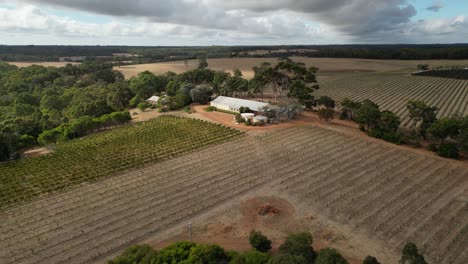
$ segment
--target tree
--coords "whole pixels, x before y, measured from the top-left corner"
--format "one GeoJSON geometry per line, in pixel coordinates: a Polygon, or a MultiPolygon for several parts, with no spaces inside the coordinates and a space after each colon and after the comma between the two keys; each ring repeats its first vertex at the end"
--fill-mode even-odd
{"type": "Polygon", "coordinates": [[[440,139],[440,144],[443,144],[445,139],[449,138],[456,139],[460,134],[462,128],[463,122],[462,118],[455,116],[451,117],[448,117],[440,119],[433,123],[431,127],[427,130],[428,133],[434,137],[440,139]]]}
{"type": "Polygon", "coordinates": [[[321,105],[325,106],[327,108],[335,108],[335,102],[331,97],[325,96],[321,96],[317,101],[318,104],[321,105]]]}
{"type": "Polygon", "coordinates": [[[313,239],[312,236],[309,232],[302,232],[304,233],[293,234],[289,235],[286,240],[279,248],[278,252],[281,254],[288,254],[296,256],[301,256],[309,263],[313,263],[316,256],[316,254],[312,246],[313,239]]]}
{"type": "Polygon", "coordinates": [[[207,68],[209,67],[207,66],[209,66],[206,58],[199,58],[198,69],[202,69],[203,70],[207,68]]]}
{"type": "Polygon", "coordinates": [[[268,261],[267,264],[304,264],[313,263],[311,262],[306,261],[306,259],[302,256],[298,256],[289,254],[283,254],[275,256],[268,261]]]}
{"type": "Polygon", "coordinates": [[[133,93],[141,96],[144,100],[155,94],[165,91],[168,81],[163,75],[155,75],[149,71],[145,71],[138,74],[138,76],[134,77],[130,80],[130,84],[129,86],[133,93]]]}
{"type": "Polygon", "coordinates": [[[252,247],[257,250],[261,252],[268,252],[271,248],[272,241],[270,240],[264,235],[260,231],[252,230],[250,233],[249,238],[249,242],[252,247]]]}
{"type": "Polygon", "coordinates": [[[199,85],[190,91],[190,95],[193,101],[193,102],[197,102],[201,104],[205,104],[209,102],[212,94],[212,90],[211,87],[204,85],[199,85]]]}
{"type": "Polygon", "coordinates": [[[248,252],[234,256],[229,263],[230,264],[266,264],[270,258],[268,254],[264,253],[254,250],[248,252]]]}
{"type": "Polygon", "coordinates": [[[427,106],[425,102],[421,101],[408,101],[407,108],[409,112],[409,116],[413,123],[413,129],[416,129],[417,123],[421,122],[419,128],[419,132],[424,139],[427,139],[427,131],[437,119],[436,119],[438,108],[434,107],[427,106]]]}
{"type": "Polygon", "coordinates": [[[366,129],[366,131],[368,131],[372,128],[378,126],[380,120],[381,114],[380,110],[376,104],[369,100],[364,100],[366,101],[363,101],[356,114],[356,121],[362,125],[365,125],[366,129]]]}
{"type": "Polygon", "coordinates": [[[346,119],[355,120],[357,110],[361,107],[361,103],[356,101],[353,101],[347,98],[344,98],[341,103],[342,109],[342,113],[341,117],[342,119],[346,119]]]}
{"type": "Polygon", "coordinates": [[[157,252],[154,250],[148,245],[136,245],[130,247],[124,251],[124,253],[110,261],[107,263],[110,264],[151,264],[153,259],[156,258],[157,252]]]}
{"type": "Polygon", "coordinates": [[[221,264],[225,263],[226,264],[229,262],[229,258],[223,248],[217,245],[196,245],[195,247],[191,248],[189,257],[186,262],[188,264],[221,264]]]}
{"type": "Polygon", "coordinates": [[[427,263],[422,255],[418,252],[418,248],[415,244],[411,242],[407,242],[404,247],[402,251],[402,256],[400,260],[400,264],[427,264],[427,263]]]}
{"type": "Polygon", "coordinates": [[[319,251],[316,258],[314,263],[317,264],[348,264],[348,262],[334,249],[326,248],[319,251]]]}
{"type": "Polygon", "coordinates": [[[461,149],[468,152],[468,116],[465,116],[461,122],[461,127],[459,136],[456,139],[458,144],[460,148],[461,149]]]}
{"type": "Polygon", "coordinates": [[[334,119],[334,115],[335,111],[333,109],[329,109],[325,108],[326,109],[320,109],[318,112],[319,118],[324,120],[328,122],[334,119]]]}
{"type": "Polygon", "coordinates": [[[261,91],[267,87],[272,87],[275,100],[277,101],[279,96],[280,97],[287,95],[289,97],[309,106],[313,103],[313,99],[312,92],[319,88],[316,77],[316,72],[314,68],[306,68],[304,64],[293,61],[287,58],[281,58],[275,67],[273,67],[268,63],[263,63],[258,67],[253,67],[254,77],[252,81],[251,87],[261,91]]]}
{"type": "Polygon", "coordinates": [[[168,246],[160,251],[156,259],[152,264],[175,263],[179,263],[188,259],[192,249],[197,246],[194,242],[180,241],[168,246]]]}
{"type": "Polygon", "coordinates": [[[380,263],[375,257],[371,256],[367,256],[363,261],[363,264],[380,264],[380,263]]]}
{"type": "Polygon", "coordinates": [[[398,130],[401,123],[400,119],[397,115],[390,111],[386,110],[381,112],[380,121],[378,125],[381,130],[386,133],[394,133],[398,130]]]}

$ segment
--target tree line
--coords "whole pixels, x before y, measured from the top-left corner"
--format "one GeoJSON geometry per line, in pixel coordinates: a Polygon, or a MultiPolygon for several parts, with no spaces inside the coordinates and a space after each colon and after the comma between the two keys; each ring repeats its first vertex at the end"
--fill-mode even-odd
{"type": "MultiPolygon", "coordinates": [[[[449,117],[437,119],[438,108],[430,106],[423,101],[411,100],[407,103],[406,107],[409,112],[409,116],[412,123],[410,133],[402,133],[400,126],[401,122],[399,116],[392,112],[387,110],[381,111],[379,105],[369,100],[365,100],[361,102],[355,101],[346,98],[341,101],[340,119],[346,119],[354,121],[360,124],[360,129],[372,137],[378,138],[396,144],[401,144],[420,145],[421,140],[430,141],[429,150],[436,152],[439,156],[458,159],[461,151],[468,152],[468,116],[463,116],[460,114],[455,114],[449,117]]],[[[334,118],[335,110],[335,103],[331,97],[323,96],[317,100],[317,104],[322,107],[318,112],[320,118],[328,121],[334,118]]]]}
{"type": "MultiPolygon", "coordinates": [[[[332,248],[325,248],[317,251],[312,247],[313,240],[312,235],[308,232],[290,234],[283,243],[279,247],[276,254],[271,252],[272,241],[260,232],[253,230],[249,236],[249,242],[252,248],[250,251],[245,252],[227,251],[218,245],[215,244],[207,245],[184,241],[177,242],[157,251],[147,245],[136,245],[128,248],[119,256],[109,261],[108,264],[164,264],[168,263],[189,264],[348,264],[348,261],[336,250],[332,248]]],[[[400,262],[402,264],[427,264],[423,255],[419,252],[417,246],[413,243],[409,242],[404,245],[400,262]]],[[[364,264],[381,264],[374,256],[368,256],[361,262],[364,264]]]]}
{"type": "Polygon", "coordinates": [[[312,57],[379,59],[418,60],[441,59],[468,59],[468,44],[450,44],[410,45],[406,44],[390,45],[293,45],[271,46],[216,46],[200,47],[196,46],[190,47],[143,47],[121,46],[38,46],[34,45],[26,46],[12,46],[0,45],[0,60],[7,61],[58,61],[59,57],[84,56],[91,60],[96,60],[101,56],[107,56],[111,60],[119,61],[119,58],[112,58],[113,53],[128,53],[135,54],[139,56],[131,59],[136,63],[146,63],[179,60],[189,60],[203,58],[256,57],[256,58],[301,56],[312,57]],[[249,54],[248,51],[267,50],[265,54],[249,54]],[[285,50],[281,53],[273,52],[276,50],[285,50]]]}

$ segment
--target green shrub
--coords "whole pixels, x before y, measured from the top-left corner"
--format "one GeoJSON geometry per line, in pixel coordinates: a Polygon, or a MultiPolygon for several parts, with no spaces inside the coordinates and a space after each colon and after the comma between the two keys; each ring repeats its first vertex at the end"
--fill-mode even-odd
{"type": "Polygon", "coordinates": [[[314,262],[309,262],[302,256],[297,256],[289,254],[280,254],[282,255],[278,255],[270,259],[267,263],[268,264],[305,264],[312,263],[314,262]]]}
{"type": "MultiPolygon", "coordinates": [[[[185,263],[190,264],[221,264],[229,262],[229,258],[224,249],[217,245],[197,245],[190,250],[190,255],[185,263]]],[[[179,262],[174,262],[177,263],[179,262]]]]}
{"type": "Polygon", "coordinates": [[[188,259],[192,249],[197,246],[196,245],[196,244],[192,242],[184,241],[180,241],[175,243],[168,246],[160,251],[155,262],[156,263],[178,263],[184,261],[188,259]]]}
{"type": "Polygon", "coordinates": [[[245,260],[245,264],[265,264],[268,262],[269,258],[268,254],[253,250],[244,254],[245,260]]]}
{"type": "Polygon", "coordinates": [[[155,259],[158,253],[154,250],[148,245],[134,245],[136,246],[132,246],[125,250],[123,254],[109,261],[108,264],[151,264],[153,259],[155,259]]]}
{"type": "Polygon", "coordinates": [[[328,122],[329,121],[333,119],[335,113],[333,109],[326,108],[324,109],[320,109],[318,112],[319,118],[324,120],[328,122]]]}
{"type": "Polygon", "coordinates": [[[217,108],[213,106],[209,106],[203,109],[206,111],[209,112],[217,111],[217,108]]]}
{"type": "Polygon", "coordinates": [[[375,257],[371,256],[367,256],[363,261],[363,264],[380,264],[380,263],[375,257]]]}
{"type": "Polygon", "coordinates": [[[457,159],[459,158],[459,150],[456,144],[442,144],[438,147],[437,152],[437,154],[442,157],[457,159]]]}
{"type": "Polygon", "coordinates": [[[278,252],[281,254],[288,254],[296,256],[300,256],[304,257],[307,263],[313,263],[316,256],[316,254],[312,246],[313,240],[312,235],[308,232],[302,232],[304,233],[293,234],[289,235],[286,240],[279,248],[278,252]]]}
{"type": "Polygon", "coordinates": [[[314,264],[348,264],[348,262],[334,249],[327,248],[320,250],[318,253],[315,261],[314,264]]]}
{"type": "Polygon", "coordinates": [[[270,240],[264,235],[260,231],[252,230],[250,233],[249,238],[249,242],[252,247],[257,250],[261,252],[268,252],[272,247],[271,248],[272,241],[270,240]]]}
{"type": "Polygon", "coordinates": [[[150,104],[146,102],[142,101],[144,102],[139,103],[137,106],[138,109],[143,112],[149,107],[150,107],[150,104]]]}
{"type": "Polygon", "coordinates": [[[241,123],[245,122],[245,121],[241,114],[236,114],[235,119],[237,123],[241,123]]]}

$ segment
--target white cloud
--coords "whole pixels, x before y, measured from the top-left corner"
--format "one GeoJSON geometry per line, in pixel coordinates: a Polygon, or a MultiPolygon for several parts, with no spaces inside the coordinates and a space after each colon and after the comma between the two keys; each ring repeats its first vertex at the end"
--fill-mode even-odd
{"type": "Polygon", "coordinates": [[[414,22],[412,18],[416,13],[415,8],[406,0],[371,1],[367,0],[273,0],[256,1],[244,0],[173,0],[169,1],[155,0],[112,0],[26,0],[20,2],[0,0],[9,7],[0,7],[0,33],[9,35],[1,40],[5,44],[78,44],[123,45],[206,45],[219,44],[223,45],[254,44],[332,44],[355,43],[419,43],[440,41],[439,35],[446,35],[442,42],[460,42],[467,24],[464,16],[451,19],[433,19],[414,22]],[[62,15],[67,14],[73,15],[75,11],[106,15],[106,23],[93,23],[62,15]]]}

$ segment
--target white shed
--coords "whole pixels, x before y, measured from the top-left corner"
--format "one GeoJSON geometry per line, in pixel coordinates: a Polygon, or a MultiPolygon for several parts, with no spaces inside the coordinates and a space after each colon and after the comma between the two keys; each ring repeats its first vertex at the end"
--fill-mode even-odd
{"type": "Polygon", "coordinates": [[[160,98],[161,97],[155,96],[153,96],[146,100],[147,102],[152,104],[155,105],[157,104],[160,98]]]}
{"type": "Polygon", "coordinates": [[[219,96],[217,98],[210,103],[210,105],[223,110],[235,112],[240,112],[240,108],[243,107],[247,107],[253,111],[261,111],[262,107],[268,106],[268,103],[259,102],[255,101],[236,98],[231,97],[219,96]]]}

